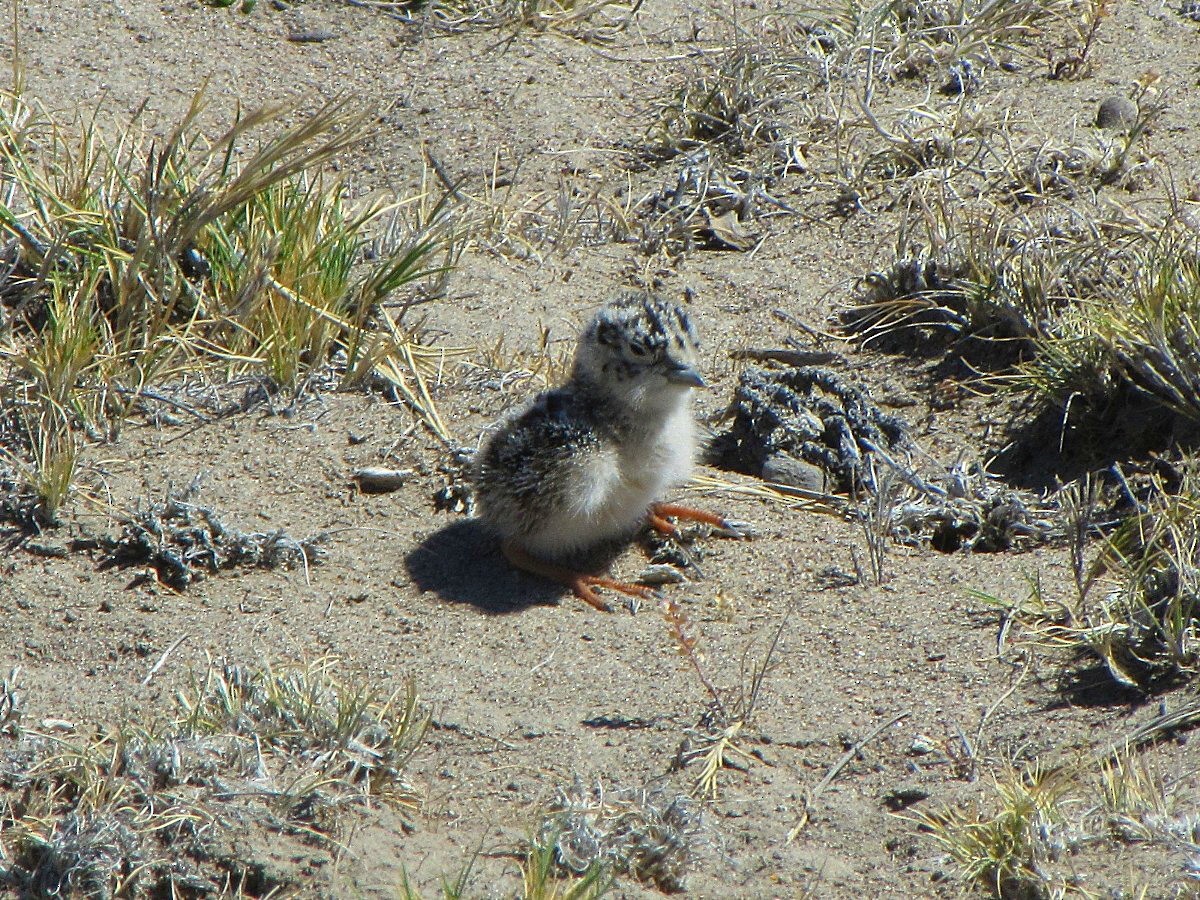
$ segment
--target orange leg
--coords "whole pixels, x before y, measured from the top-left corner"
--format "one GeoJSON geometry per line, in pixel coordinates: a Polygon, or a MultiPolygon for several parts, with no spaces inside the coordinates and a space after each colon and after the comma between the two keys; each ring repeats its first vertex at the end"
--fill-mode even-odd
{"type": "Polygon", "coordinates": [[[716,514],[684,505],[668,503],[654,503],[649,507],[648,514],[649,524],[658,531],[669,536],[677,534],[677,527],[669,521],[667,517],[671,517],[681,520],[700,522],[718,528],[728,530],[734,530],[726,519],[716,514]]]}
{"type": "Polygon", "coordinates": [[[605,588],[644,599],[652,599],[655,595],[654,590],[648,586],[626,583],[602,576],[590,575],[538,559],[510,541],[505,541],[502,546],[505,556],[514,567],[567,585],[578,598],[600,611],[611,612],[611,606],[600,598],[592,588],[597,587],[605,588]]]}

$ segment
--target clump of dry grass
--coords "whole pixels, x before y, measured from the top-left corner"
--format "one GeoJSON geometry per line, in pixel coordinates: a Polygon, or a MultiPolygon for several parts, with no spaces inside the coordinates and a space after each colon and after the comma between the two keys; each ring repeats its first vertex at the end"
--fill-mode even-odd
{"type": "Polygon", "coordinates": [[[701,648],[701,634],[693,621],[678,601],[668,598],[662,607],[672,645],[703,687],[708,697],[707,707],[694,727],[688,730],[677,752],[673,767],[682,770],[697,762],[700,769],[693,783],[693,794],[706,801],[718,798],[720,773],[727,768],[745,769],[751,758],[739,745],[739,735],[755,715],[788,619],[787,615],[782,617],[778,626],[766,640],[760,657],[754,658],[755,643],[746,647],[742,660],[738,686],[731,688],[720,688],[710,674],[708,662],[701,648]]]}
{"type": "Polygon", "coordinates": [[[281,529],[264,533],[247,533],[226,525],[215,510],[194,502],[200,488],[198,476],[185,491],[168,494],[164,500],[152,502],[124,518],[120,537],[99,541],[106,553],[102,566],[146,565],[154,569],[160,581],[178,590],[183,590],[195,581],[220,570],[240,566],[259,566],[269,568],[299,564],[305,568],[320,562],[325,554],[320,545],[326,538],[322,535],[296,540],[281,529]]]}
{"type": "Polygon", "coordinates": [[[400,807],[415,807],[417,797],[404,779],[403,768],[416,750],[428,718],[411,685],[387,696],[366,682],[338,679],[332,659],[256,671],[232,664],[214,664],[179,697],[180,713],[162,725],[127,724],[80,739],[19,729],[0,759],[0,865],[4,880],[34,896],[147,896],[180,891],[215,891],[230,877],[221,870],[221,829],[256,827],[288,832],[319,842],[337,839],[348,810],[371,799],[400,807]]]}
{"type": "MultiPolygon", "coordinates": [[[[415,0],[347,0],[354,6],[367,8],[400,21],[447,33],[457,33],[475,30],[508,30],[514,35],[527,31],[536,34],[556,34],[578,40],[605,43],[612,41],[635,20],[644,0],[415,0]]],[[[239,0],[204,0],[210,6],[231,7],[239,0]]],[[[251,12],[258,0],[240,0],[240,11],[251,12]]]]}
{"type": "Polygon", "coordinates": [[[19,91],[0,95],[0,228],[11,237],[4,250],[8,268],[1,299],[7,327],[0,341],[4,400],[19,428],[6,430],[5,455],[23,469],[42,502],[42,520],[52,521],[72,481],[80,431],[113,435],[143,388],[200,368],[227,378],[247,371],[263,375],[275,387],[294,387],[312,370],[333,365],[345,387],[381,379],[393,385],[440,435],[446,434],[423,382],[446,355],[422,346],[402,319],[419,294],[392,308],[392,296],[405,285],[434,287],[457,253],[444,205],[412,199],[379,242],[369,229],[395,206],[375,202],[352,208],[341,182],[322,173],[325,166],[363,138],[368,121],[345,102],[332,103],[288,127],[279,127],[280,109],[240,114],[222,134],[206,138],[200,94],[175,129],[159,141],[143,135],[136,119],[110,140],[98,117],[64,124],[22,98],[19,91]]]}
{"type": "Polygon", "coordinates": [[[605,43],[613,40],[635,21],[643,0],[461,0],[442,0],[434,7],[441,6],[447,15],[439,16],[448,27],[455,28],[463,25],[517,31],[528,29],[538,32],[559,33],[579,40],[605,43]],[[453,17],[456,12],[460,16],[457,22],[453,17]]]}
{"type": "Polygon", "coordinates": [[[568,789],[559,791],[534,841],[534,846],[550,850],[556,864],[581,875],[599,870],[628,874],[665,892],[686,891],[688,870],[691,864],[695,843],[702,828],[702,811],[698,803],[686,795],[672,795],[663,788],[628,790],[604,790],[600,785],[590,791],[578,782],[568,789]]]}
{"type": "Polygon", "coordinates": [[[415,3],[410,0],[356,0],[356,5],[368,6],[400,20],[447,32],[461,32],[473,30],[497,30],[510,32],[514,35],[524,32],[556,34],[582,41],[604,43],[612,41],[635,20],[643,0],[427,0],[415,3]]]}
{"type": "Polygon", "coordinates": [[[321,810],[331,812],[364,798],[376,798],[401,807],[414,807],[419,799],[404,777],[404,768],[421,741],[429,714],[419,701],[412,682],[387,695],[363,679],[351,681],[335,676],[336,660],[324,658],[311,663],[258,670],[230,664],[211,666],[189,691],[177,697],[183,711],[176,724],[182,736],[195,739],[233,737],[260,747],[265,744],[280,754],[279,764],[293,775],[304,775],[281,798],[294,802],[292,809],[311,817],[321,810]]]}
{"type": "Polygon", "coordinates": [[[9,672],[7,676],[0,681],[0,734],[7,735],[15,734],[20,725],[21,720],[24,714],[25,694],[20,684],[20,666],[14,666],[9,672]]]}
{"type": "Polygon", "coordinates": [[[1047,206],[1015,211],[991,204],[958,204],[948,195],[937,194],[920,204],[897,241],[897,260],[886,270],[865,276],[854,304],[841,314],[843,323],[865,343],[896,349],[903,347],[943,348],[950,342],[967,338],[985,339],[1008,362],[1036,353],[1036,341],[1062,332],[1065,318],[1126,284],[1138,266],[1138,247],[1147,237],[1146,225],[1110,209],[1047,206]]]}
{"type": "Polygon", "coordinates": [[[1194,459],[1185,464],[1178,483],[1170,486],[1159,476],[1150,479],[1146,499],[1133,514],[1107,524],[1107,532],[1089,564],[1086,559],[1086,540],[1097,529],[1092,523],[1094,511],[1081,511],[1078,498],[1071,517],[1077,524],[1074,553],[1076,596],[1049,597],[1041,584],[1035,584],[1029,597],[1016,602],[991,601],[1007,609],[1007,615],[1027,629],[1030,640],[1084,654],[1100,662],[1116,684],[1145,692],[1194,678],[1200,670],[1200,500],[1200,479],[1194,459]]]}
{"type": "Polygon", "coordinates": [[[762,47],[737,46],[702,58],[695,70],[685,76],[672,94],[660,102],[645,140],[645,151],[651,158],[664,160],[706,149],[724,159],[743,157],[761,147],[780,148],[781,158],[787,159],[794,137],[787,123],[790,101],[811,75],[811,66],[804,66],[801,58],[785,56],[762,47]]]}
{"type": "Polygon", "coordinates": [[[1162,111],[1161,103],[1148,96],[1144,89],[1138,92],[1138,114],[1133,124],[1113,132],[1094,130],[1081,134],[1072,134],[1070,141],[1048,138],[1043,142],[1013,153],[1012,158],[1000,160],[1002,168],[1011,178],[1003,187],[1009,199],[1018,204],[1028,204],[1050,199],[1090,201],[1107,188],[1134,194],[1151,186],[1159,175],[1159,161],[1148,145],[1148,135],[1155,120],[1162,111]]]}
{"type": "Polygon", "coordinates": [[[682,160],[682,167],[671,174],[663,185],[642,197],[632,209],[641,231],[639,245],[647,255],[662,253],[670,260],[698,249],[752,251],[765,236],[764,220],[770,215],[790,213],[789,207],[769,192],[774,176],[764,176],[749,166],[717,162],[708,150],[703,150],[682,160]]]}
{"type": "Polygon", "coordinates": [[[520,191],[517,175],[501,176],[495,167],[478,194],[463,186],[458,192],[472,203],[470,244],[508,258],[541,261],[551,256],[565,257],[578,250],[628,240],[632,230],[628,203],[620,201],[609,185],[601,181],[560,174],[553,190],[520,191]]]}
{"type": "MultiPolygon", "coordinates": [[[[1049,31],[1065,31],[1064,38],[1077,37],[1071,26],[1074,0],[1015,0],[997,3],[990,0],[912,0],[863,3],[846,1],[820,4],[798,16],[791,37],[813,54],[826,58],[831,71],[845,75],[867,63],[865,76],[886,82],[917,77],[962,60],[970,60],[979,67],[1005,66],[1015,57],[1037,56],[1040,42],[1049,31]]],[[[1067,40],[1072,48],[1078,40],[1067,40]]]]}
{"type": "Polygon", "coordinates": [[[1063,766],[1049,767],[1035,763],[1020,771],[1006,766],[968,809],[968,803],[911,817],[946,852],[955,878],[978,885],[997,898],[1090,895],[1100,888],[1122,896],[1147,896],[1148,887],[1170,895],[1186,893],[1197,822],[1192,810],[1194,798],[1186,795],[1182,779],[1169,777],[1161,761],[1157,765],[1131,748],[1063,766]],[[1135,880],[1136,891],[1126,894],[1112,876],[1089,871],[1123,847],[1132,869],[1143,871],[1147,880],[1135,880]],[[1166,884],[1161,879],[1166,872],[1177,872],[1166,884]]]}
{"type": "Polygon", "coordinates": [[[773,195],[774,186],[786,175],[805,171],[807,165],[799,137],[790,123],[796,115],[797,101],[813,78],[813,66],[797,55],[778,52],[778,48],[740,41],[703,56],[693,69],[681,75],[678,86],[658,103],[653,121],[635,155],[665,170],[664,182],[637,202],[631,211],[642,229],[641,248],[649,254],[664,252],[669,258],[700,248],[748,251],[759,244],[765,217],[793,212],[788,205],[773,195]]]}
{"type": "Polygon", "coordinates": [[[882,518],[887,535],[899,542],[910,545],[927,544],[940,551],[996,552],[1061,540],[1067,531],[1060,499],[1013,488],[985,471],[984,466],[959,463],[927,482],[919,478],[906,478],[903,487],[897,487],[882,518]]]}

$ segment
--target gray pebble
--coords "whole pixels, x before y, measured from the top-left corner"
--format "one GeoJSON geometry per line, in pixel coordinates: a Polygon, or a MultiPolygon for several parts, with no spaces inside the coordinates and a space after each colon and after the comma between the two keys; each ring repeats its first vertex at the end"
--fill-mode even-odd
{"type": "Polygon", "coordinates": [[[763,464],[761,477],[766,481],[818,492],[826,491],[826,474],[821,468],[786,454],[777,454],[768,458],[763,464]]]}
{"type": "Polygon", "coordinates": [[[325,29],[308,29],[293,32],[288,35],[287,40],[294,43],[318,43],[327,41],[336,37],[335,32],[325,29]]]}
{"type": "Polygon", "coordinates": [[[1118,95],[1113,95],[1102,100],[1098,107],[1095,122],[1096,127],[1112,130],[1128,129],[1137,121],[1139,113],[1138,105],[1129,98],[1118,95]]]}

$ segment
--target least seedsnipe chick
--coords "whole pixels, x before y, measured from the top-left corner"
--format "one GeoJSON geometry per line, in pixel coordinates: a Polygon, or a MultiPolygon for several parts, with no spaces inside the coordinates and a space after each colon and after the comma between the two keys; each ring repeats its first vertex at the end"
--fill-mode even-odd
{"type": "Polygon", "coordinates": [[[501,420],[477,453],[474,477],[479,518],[500,536],[505,555],[514,566],[562,582],[595,609],[610,610],[592,588],[604,587],[635,596],[651,596],[652,589],[576,571],[562,563],[563,559],[633,535],[646,522],[666,534],[676,533],[667,517],[704,522],[738,535],[735,526],[715,514],[661,502],[666,491],[688,479],[698,447],[697,426],[689,406],[692,389],[705,386],[698,369],[699,340],[687,313],[673,302],[641,292],[627,292],[598,312],[581,335],[569,381],[537,396],[527,407],[501,420]]]}

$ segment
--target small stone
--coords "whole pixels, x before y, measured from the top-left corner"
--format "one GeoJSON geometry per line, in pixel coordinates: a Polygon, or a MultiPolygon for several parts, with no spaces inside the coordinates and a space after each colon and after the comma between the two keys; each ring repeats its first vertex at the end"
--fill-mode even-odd
{"type": "Polygon", "coordinates": [[[945,95],[952,96],[975,93],[980,84],[980,77],[978,68],[967,59],[960,59],[949,66],[947,82],[940,87],[940,92],[945,95]]]}
{"type": "Polygon", "coordinates": [[[1098,107],[1095,122],[1096,127],[1108,130],[1124,130],[1130,128],[1138,120],[1139,112],[1137,104],[1126,96],[1114,95],[1103,99],[1098,107]]]}
{"type": "Polygon", "coordinates": [[[636,579],[639,584],[650,586],[657,586],[682,583],[686,580],[684,574],[678,569],[673,566],[665,564],[653,564],[646,567],[636,579]]]}
{"type": "Polygon", "coordinates": [[[68,558],[69,552],[66,546],[49,543],[30,541],[26,541],[23,546],[26,551],[38,556],[48,558],[68,558]]]}
{"type": "Polygon", "coordinates": [[[761,747],[756,747],[750,750],[751,755],[752,755],[768,766],[776,766],[780,763],[778,757],[761,747]]]}
{"type": "Polygon", "coordinates": [[[927,736],[918,734],[914,738],[909,750],[910,755],[927,755],[934,752],[937,748],[936,742],[927,736]]]}
{"type": "Polygon", "coordinates": [[[903,810],[913,804],[929,798],[930,792],[919,785],[907,784],[900,784],[888,791],[883,798],[885,803],[890,810],[895,811],[903,810]]]}
{"type": "Polygon", "coordinates": [[[821,468],[786,454],[777,454],[768,458],[763,464],[761,476],[765,481],[823,493],[826,489],[826,475],[821,468]]]}
{"type": "Polygon", "coordinates": [[[414,473],[412,469],[395,469],[373,466],[357,468],[351,473],[351,477],[363,492],[371,494],[384,493],[397,490],[413,477],[414,473]]]}
{"type": "Polygon", "coordinates": [[[293,32],[288,35],[287,40],[293,43],[318,43],[327,41],[336,37],[335,32],[325,29],[306,29],[293,32]]]}

